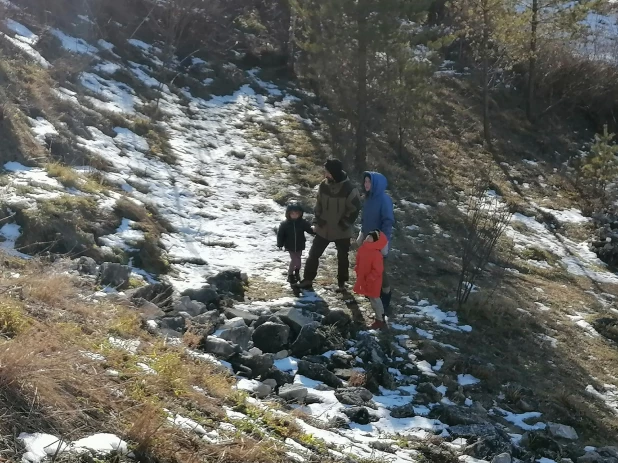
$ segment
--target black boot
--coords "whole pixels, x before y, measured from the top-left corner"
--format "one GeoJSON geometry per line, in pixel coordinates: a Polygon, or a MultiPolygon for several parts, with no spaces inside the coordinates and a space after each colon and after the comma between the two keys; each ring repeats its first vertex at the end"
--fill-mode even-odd
{"type": "Polygon", "coordinates": [[[295,286],[300,289],[311,289],[313,286],[313,281],[311,280],[304,279],[295,285],[295,286]]]}
{"type": "Polygon", "coordinates": [[[300,277],[300,273],[299,269],[296,269],[294,273],[295,283],[296,283],[300,282],[301,278],[300,277]]]}
{"type": "Polygon", "coordinates": [[[287,282],[291,285],[294,285],[296,282],[296,278],[294,274],[289,274],[287,278],[287,282]]]}
{"type": "Polygon", "coordinates": [[[384,314],[389,317],[393,315],[390,309],[390,304],[392,295],[392,291],[387,293],[381,292],[380,297],[381,300],[383,305],[384,310],[384,314]]]}

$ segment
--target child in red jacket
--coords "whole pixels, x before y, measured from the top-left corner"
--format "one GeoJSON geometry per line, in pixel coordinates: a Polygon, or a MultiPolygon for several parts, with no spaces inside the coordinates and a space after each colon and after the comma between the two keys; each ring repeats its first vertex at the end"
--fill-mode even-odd
{"type": "Polygon", "coordinates": [[[369,233],[362,244],[357,253],[355,270],[357,277],[357,281],[354,287],[354,291],[358,294],[368,297],[375,314],[375,320],[370,329],[381,329],[385,327],[384,316],[384,309],[380,297],[382,282],[382,277],[384,268],[382,250],[388,243],[386,236],[378,230],[369,233]]]}

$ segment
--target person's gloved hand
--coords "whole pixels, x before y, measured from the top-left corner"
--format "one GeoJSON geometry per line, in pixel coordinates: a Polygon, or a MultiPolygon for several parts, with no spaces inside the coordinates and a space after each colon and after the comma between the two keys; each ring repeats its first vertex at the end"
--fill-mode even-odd
{"type": "Polygon", "coordinates": [[[391,243],[387,243],[387,244],[381,251],[382,256],[386,257],[388,255],[389,249],[389,244],[391,243]]]}

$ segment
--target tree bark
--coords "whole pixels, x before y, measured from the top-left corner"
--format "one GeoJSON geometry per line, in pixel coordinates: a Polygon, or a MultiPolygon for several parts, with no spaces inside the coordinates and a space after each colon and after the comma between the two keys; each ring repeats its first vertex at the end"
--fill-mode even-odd
{"type": "Polygon", "coordinates": [[[288,71],[291,77],[295,75],[295,51],[296,29],[297,13],[296,9],[294,5],[288,2],[289,14],[289,26],[287,46],[287,57],[288,71]]]}
{"type": "Polygon", "coordinates": [[[526,111],[528,120],[534,123],[535,115],[535,88],[536,84],[537,44],[538,16],[539,9],[538,0],[532,0],[532,10],[531,27],[529,67],[528,74],[528,94],[526,111]]]}
{"type": "Polygon", "coordinates": [[[357,29],[358,35],[357,39],[358,43],[357,58],[357,82],[358,86],[357,93],[357,119],[356,136],[355,161],[357,169],[361,171],[365,169],[367,154],[367,133],[368,103],[367,88],[368,48],[367,25],[367,13],[364,0],[360,0],[358,6],[357,29]]]}
{"type": "Polygon", "coordinates": [[[485,141],[490,148],[492,144],[491,137],[489,114],[489,59],[488,55],[489,37],[489,9],[488,0],[483,0],[483,12],[483,32],[481,48],[482,68],[482,88],[483,110],[483,133],[485,141]]]}

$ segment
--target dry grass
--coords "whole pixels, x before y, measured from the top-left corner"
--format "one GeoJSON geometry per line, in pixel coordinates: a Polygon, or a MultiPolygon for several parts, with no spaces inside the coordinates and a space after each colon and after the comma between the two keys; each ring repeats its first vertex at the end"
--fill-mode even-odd
{"type": "Polygon", "coordinates": [[[233,378],[218,365],[194,359],[185,353],[184,348],[169,345],[142,330],[140,317],[133,310],[105,302],[93,303],[77,296],[90,289],[82,287],[78,280],[65,275],[57,275],[50,267],[45,270],[42,263],[33,261],[23,264],[21,279],[4,280],[0,275],[0,287],[6,288],[0,302],[0,332],[7,340],[0,344],[0,412],[6,418],[0,426],[0,433],[7,435],[17,432],[48,432],[71,440],[93,432],[113,432],[128,440],[140,455],[160,461],[244,461],[284,461],[277,447],[241,437],[232,439],[223,453],[219,447],[209,445],[191,433],[169,426],[163,407],[193,417],[201,422],[214,424],[225,419],[219,402],[232,396],[233,378]],[[141,343],[136,355],[115,347],[106,340],[110,335],[124,339],[138,339],[141,343]],[[157,374],[147,374],[137,367],[138,361],[147,364],[157,374]],[[93,359],[84,352],[102,354],[106,360],[93,359]],[[119,376],[110,376],[104,371],[111,368],[119,372],[119,376]],[[216,451],[219,459],[206,460],[216,451]]]}
{"type": "Polygon", "coordinates": [[[22,285],[22,292],[25,297],[45,304],[66,307],[70,300],[76,297],[77,289],[74,285],[73,279],[69,275],[48,274],[46,275],[34,275],[21,278],[18,283],[22,285]]]}

